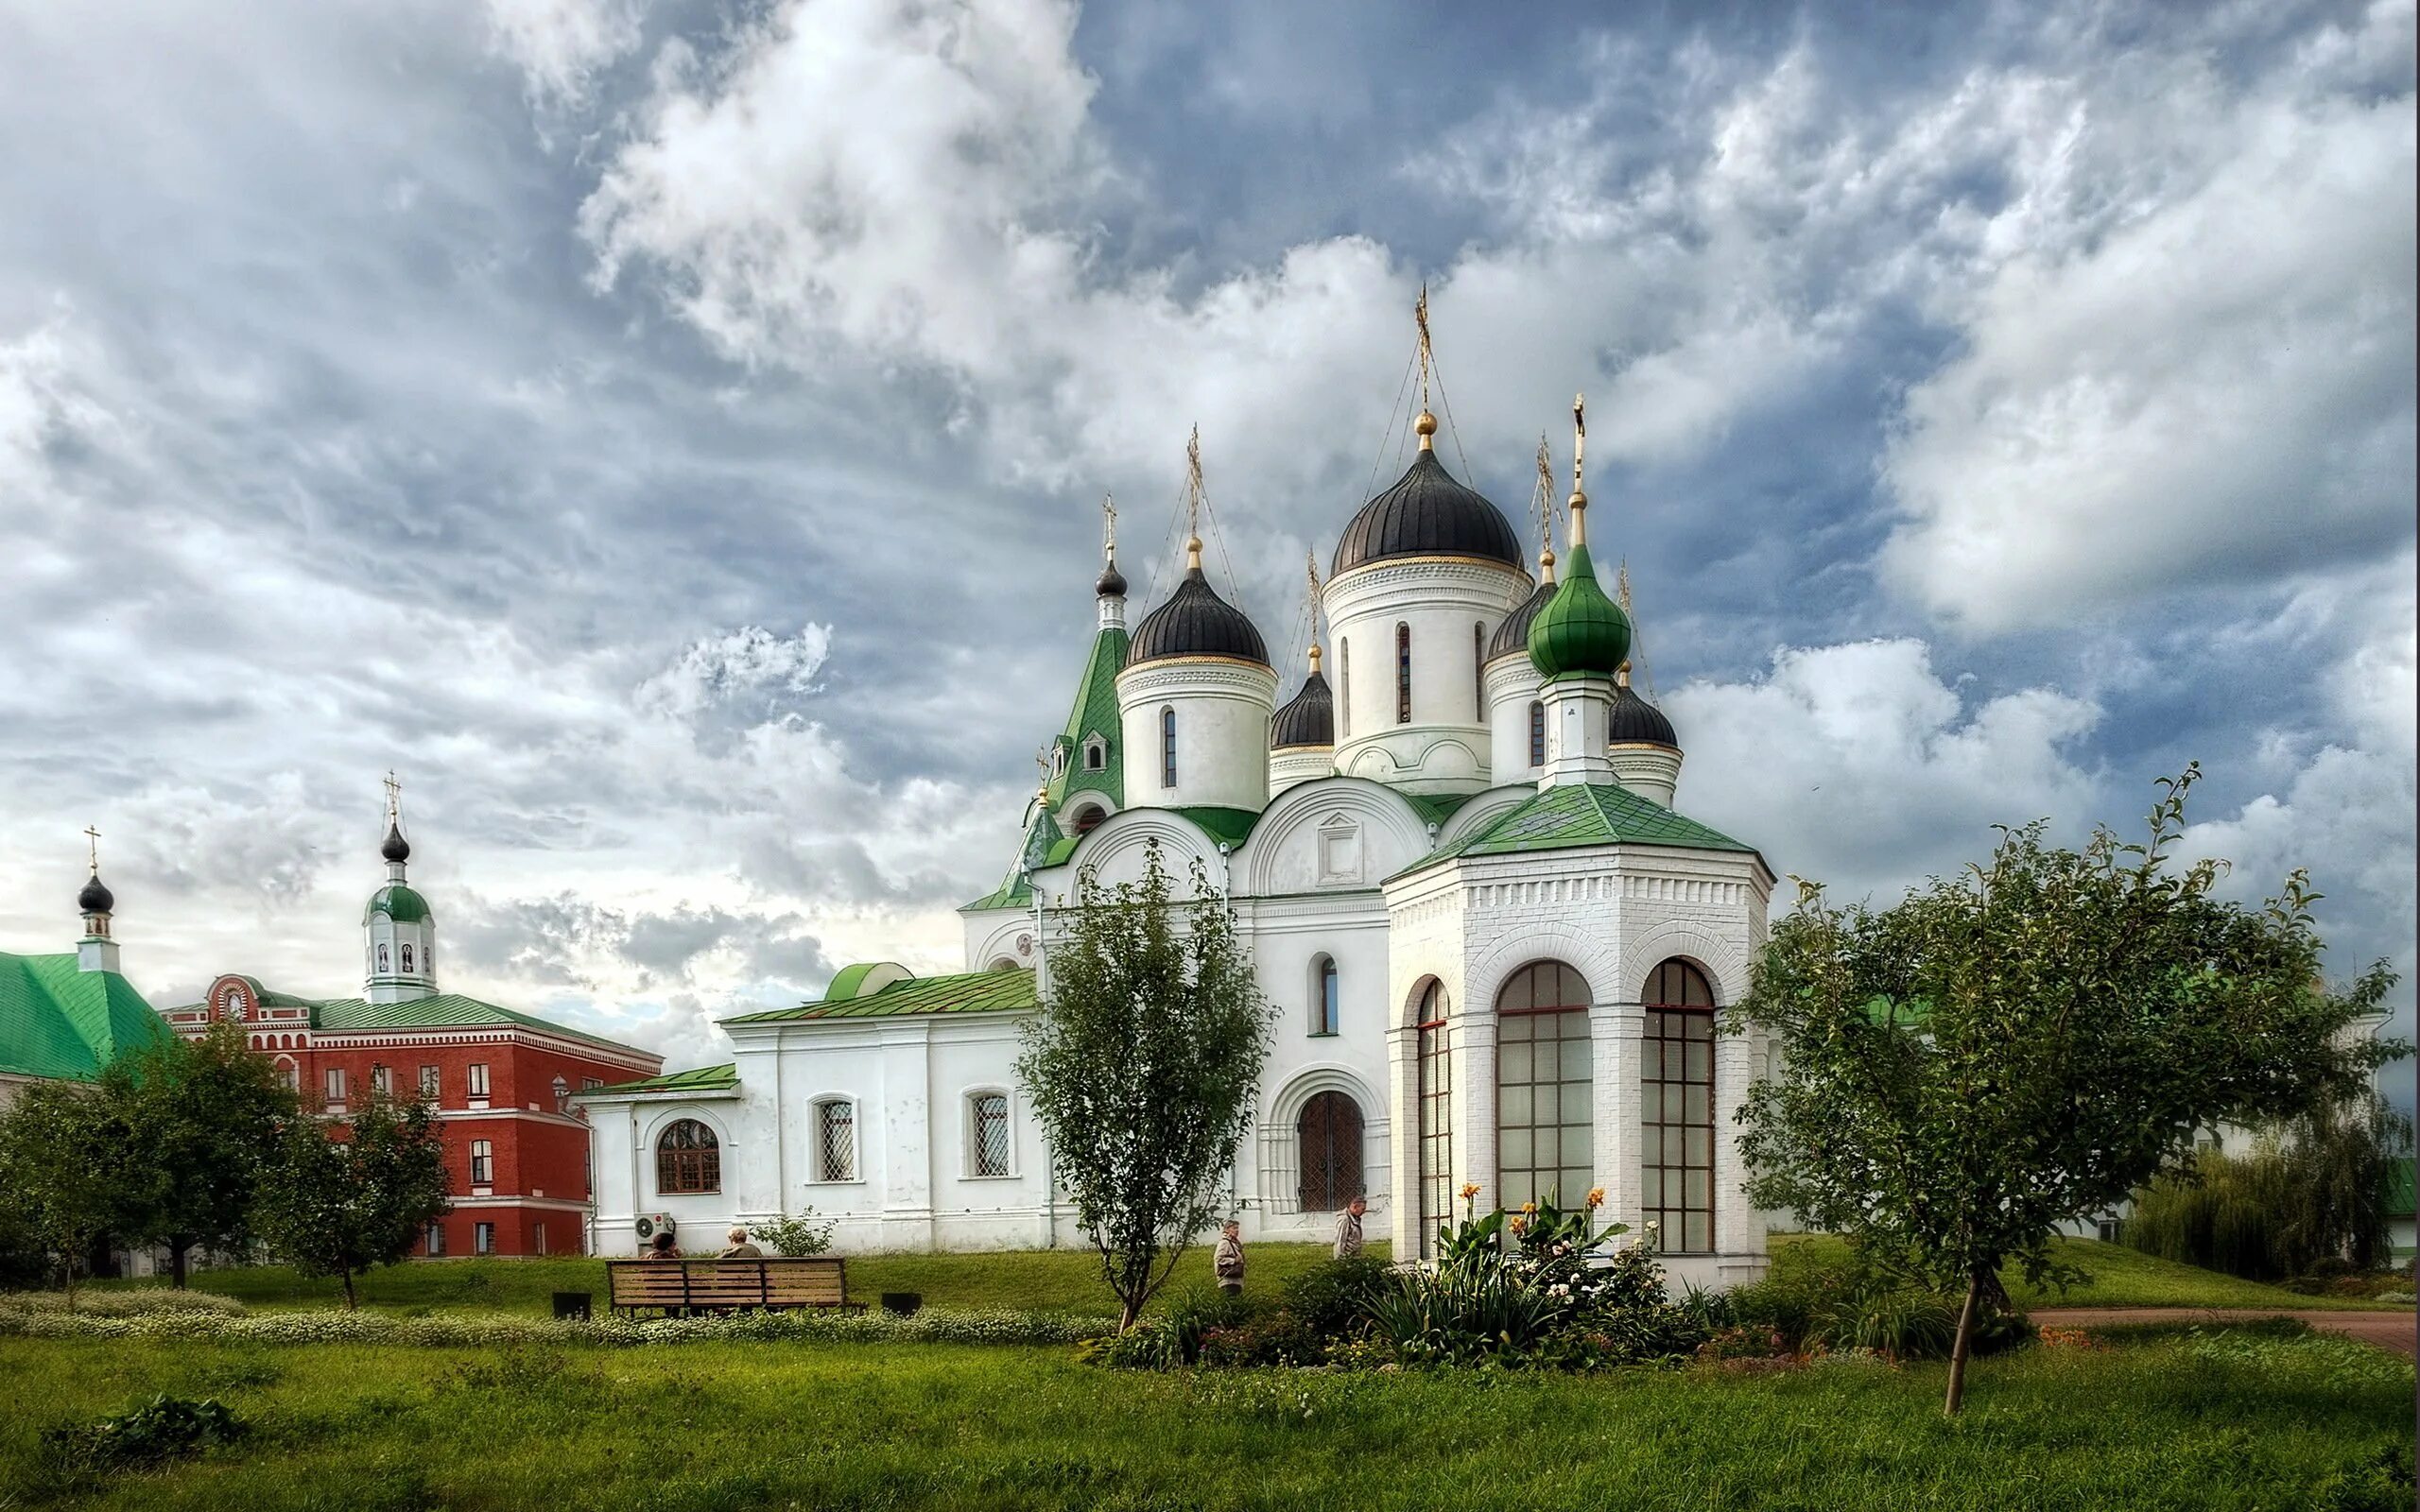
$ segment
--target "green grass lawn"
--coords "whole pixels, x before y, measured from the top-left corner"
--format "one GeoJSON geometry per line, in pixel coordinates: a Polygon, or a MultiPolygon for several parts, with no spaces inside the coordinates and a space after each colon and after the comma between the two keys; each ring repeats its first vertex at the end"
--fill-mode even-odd
{"type": "MultiPolygon", "coordinates": [[[[2084,1239],[2063,1239],[2053,1242],[2059,1259],[2086,1272],[2089,1280],[2066,1291],[2029,1287],[2014,1266],[2002,1274],[2011,1296],[2019,1305],[2048,1307],[2193,1307],[2273,1308],[2281,1310],[2377,1310],[2382,1305],[2373,1300],[2304,1296],[2280,1288],[2153,1257],[2123,1246],[2084,1239]]],[[[1772,1248],[1775,1269],[1841,1263],[1847,1252],[1845,1242],[1830,1235],[1774,1235],[1772,1248]]]]}
{"type": "MultiPolygon", "coordinates": [[[[1115,1316],[1116,1308],[1092,1250],[1068,1249],[946,1254],[890,1254],[848,1258],[847,1274],[851,1296],[872,1303],[886,1291],[919,1292],[927,1305],[965,1308],[999,1308],[1115,1316]]],[[[592,1258],[418,1261],[373,1271],[355,1281],[363,1305],[393,1310],[462,1308],[546,1314],[554,1290],[590,1291],[601,1311],[607,1291],[604,1265],[592,1258]]],[[[304,1280],[284,1265],[194,1272],[192,1286],[233,1297],[255,1308],[342,1305],[342,1288],[334,1280],[304,1280]]],[[[1248,1250],[1247,1292],[1275,1296],[1285,1278],[1324,1263],[1330,1252],[1325,1245],[1258,1244],[1248,1250]]],[[[1193,1246],[1181,1260],[1163,1301],[1212,1284],[1209,1245],[1193,1246]]],[[[1384,1259],[1388,1246],[1376,1243],[1369,1251],[1384,1259]]]]}
{"type": "Polygon", "coordinates": [[[22,1387],[0,1423],[0,1504],[142,1509],[504,1509],[563,1506],[672,1512],[779,1508],[1582,1508],[2128,1509],[2384,1508],[2411,1506],[2412,1370],[2403,1361],[2343,1340],[2227,1334],[2151,1339],[2108,1350],[2031,1349],[1976,1364],[1962,1418],[1939,1417],[1943,1369],[1848,1361],[1773,1377],[1646,1371],[1591,1377],[1269,1372],[1157,1376],[1097,1370],[1056,1349],[749,1344],[517,1351],[0,1339],[0,1373],[22,1387]],[[160,1470],[63,1482],[40,1447],[43,1429],[119,1411],[158,1392],[220,1398],[253,1429],[235,1446],[160,1470]]]}
{"type": "MultiPolygon", "coordinates": [[[[850,1290],[871,1303],[881,1291],[918,1291],[928,1305],[1112,1314],[1115,1311],[1090,1250],[1070,1249],[945,1255],[898,1254],[854,1257],[847,1262],[850,1290]]],[[[2089,1272],[2091,1280],[2066,1293],[2031,1291],[2013,1271],[2007,1278],[2012,1294],[2022,1303],[2048,1306],[2193,1306],[2354,1310],[2377,1307],[2376,1302],[2308,1297],[2088,1240],[2063,1240],[2061,1257],[2089,1272]]],[[[604,1302],[604,1269],[598,1260],[561,1259],[422,1261],[374,1271],[357,1282],[364,1305],[393,1310],[472,1307],[544,1314],[554,1290],[588,1291],[604,1302]]],[[[263,1308],[340,1305],[342,1289],[333,1280],[304,1280],[284,1266],[195,1272],[192,1284],[263,1308]]],[[[1249,1247],[1249,1292],[1274,1296],[1286,1277],[1321,1263],[1329,1251],[1320,1245],[1258,1244],[1249,1247]]],[[[1842,1241],[1825,1236],[1776,1235],[1772,1246],[1776,1269],[1837,1262],[1845,1252],[1842,1241]]],[[[1184,1257],[1166,1298],[1211,1285],[1208,1246],[1196,1246],[1184,1257]]]]}

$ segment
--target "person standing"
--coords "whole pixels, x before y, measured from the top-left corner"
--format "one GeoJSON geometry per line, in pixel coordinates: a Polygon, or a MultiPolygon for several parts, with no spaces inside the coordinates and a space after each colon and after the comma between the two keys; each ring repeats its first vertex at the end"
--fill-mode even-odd
{"type": "Polygon", "coordinates": [[[1213,1263],[1215,1278],[1220,1293],[1229,1296],[1240,1295],[1245,1274],[1245,1258],[1240,1239],[1240,1223],[1232,1217],[1223,1224],[1214,1252],[1213,1263]]]}
{"type": "Polygon", "coordinates": [[[1362,1252],[1364,1243],[1362,1218],[1366,1209],[1366,1199],[1357,1194],[1348,1203],[1338,1220],[1332,1258],[1340,1261],[1358,1257],[1362,1252]]]}

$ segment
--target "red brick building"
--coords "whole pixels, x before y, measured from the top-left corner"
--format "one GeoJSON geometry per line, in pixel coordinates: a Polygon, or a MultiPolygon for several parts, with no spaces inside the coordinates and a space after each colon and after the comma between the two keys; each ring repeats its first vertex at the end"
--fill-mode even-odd
{"type": "Polygon", "coordinates": [[[389,875],[365,910],[366,993],[358,998],[316,1000],[272,991],[251,977],[229,973],[214,980],[203,1002],[163,1011],[177,1033],[196,1037],[218,1021],[243,1023],[254,1051],[270,1057],[304,1099],[336,1118],[373,1094],[427,1096],[437,1106],[454,1209],[423,1241],[422,1252],[430,1256],[585,1253],[594,1205],[588,1125],[568,1099],[580,1090],[652,1076],[661,1072],[662,1056],[435,987],[435,920],[424,899],[404,882],[408,850],[391,812],[384,851],[389,875]]]}

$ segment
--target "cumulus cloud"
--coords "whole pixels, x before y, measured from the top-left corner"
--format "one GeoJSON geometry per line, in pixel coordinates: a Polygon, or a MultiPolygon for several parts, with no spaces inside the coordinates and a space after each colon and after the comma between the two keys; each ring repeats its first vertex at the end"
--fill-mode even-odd
{"type": "Polygon", "coordinates": [[[1838,898],[1851,899],[1953,870],[1989,850],[1991,825],[2053,817],[2070,831],[2098,813],[2098,780],[2083,763],[2082,742],[2102,717],[2095,704],[2051,688],[2031,688],[1971,702],[1935,671],[1928,647],[1913,640],[1894,640],[1777,651],[1765,677],[1743,682],[1690,682],[1664,699],[1687,752],[1680,798],[1684,811],[1759,846],[1774,869],[1825,884],[1838,898]]]}
{"type": "Polygon", "coordinates": [[[577,105],[588,95],[597,72],[636,49],[641,43],[645,0],[484,0],[493,48],[522,70],[534,101],[552,107],[577,105]]]}

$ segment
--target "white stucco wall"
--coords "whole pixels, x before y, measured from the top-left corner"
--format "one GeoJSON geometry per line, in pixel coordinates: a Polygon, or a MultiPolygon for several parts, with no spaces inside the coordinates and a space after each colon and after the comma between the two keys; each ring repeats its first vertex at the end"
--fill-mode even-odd
{"type": "Polygon", "coordinates": [[[1491,734],[1478,679],[1485,643],[1507,613],[1525,598],[1534,585],[1519,569],[1467,558],[1389,558],[1341,575],[1323,589],[1322,601],[1338,648],[1336,769],[1421,793],[1475,791],[1489,785],[1491,734]],[[1409,628],[1411,647],[1410,719],[1399,721],[1396,627],[1409,628]]]}

